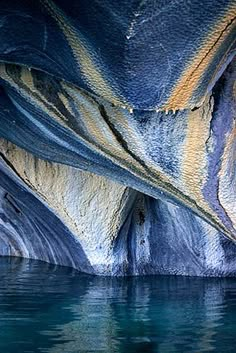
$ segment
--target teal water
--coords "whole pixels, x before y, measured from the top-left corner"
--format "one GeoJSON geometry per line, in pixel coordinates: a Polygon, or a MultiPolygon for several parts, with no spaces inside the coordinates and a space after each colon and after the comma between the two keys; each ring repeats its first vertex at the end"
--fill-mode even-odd
{"type": "Polygon", "coordinates": [[[71,269],[51,265],[37,261],[22,260],[15,258],[0,258],[0,353],[28,353],[46,352],[55,353],[106,352],[143,353],[148,352],[173,353],[228,352],[232,353],[236,352],[236,279],[208,279],[165,276],[155,276],[135,278],[100,278],[81,274],[71,269]]]}

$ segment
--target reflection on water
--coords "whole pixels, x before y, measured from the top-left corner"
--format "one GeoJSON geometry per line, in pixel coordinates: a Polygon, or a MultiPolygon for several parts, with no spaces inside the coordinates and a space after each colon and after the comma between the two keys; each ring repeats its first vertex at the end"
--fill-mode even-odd
{"type": "Polygon", "coordinates": [[[166,276],[133,278],[102,278],[82,275],[71,269],[49,265],[38,261],[21,260],[14,258],[0,258],[0,352],[11,353],[48,352],[53,353],[108,352],[142,353],[149,352],[171,353],[210,352],[236,352],[236,279],[210,279],[171,277],[166,276]]]}

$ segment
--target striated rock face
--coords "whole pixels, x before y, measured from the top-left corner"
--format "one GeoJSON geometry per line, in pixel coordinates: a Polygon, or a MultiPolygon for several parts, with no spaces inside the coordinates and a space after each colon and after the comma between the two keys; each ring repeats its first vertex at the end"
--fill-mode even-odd
{"type": "Polygon", "coordinates": [[[210,225],[185,208],[147,196],[130,188],[112,182],[105,178],[64,165],[43,161],[2,139],[1,144],[2,157],[0,186],[1,190],[0,255],[22,256],[44,260],[53,263],[71,266],[85,272],[110,275],[141,274],[156,274],[154,273],[197,275],[236,275],[236,264],[235,260],[236,246],[210,225]]]}
{"type": "Polygon", "coordinates": [[[108,275],[152,274],[156,273],[215,276],[236,276],[236,121],[235,88],[236,64],[233,59],[234,49],[236,7],[234,1],[188,1],[182,7],[181,2],[123,1],[119,6],[105,1],[92,1],[90,6],[84,1],[45,0],[32,2],[26,0],[3,2],[0,13],[0,37],[3,44],[0,50],[0,137],[0,255],[22,256],[73,267],[89,273],[108,275]]]}

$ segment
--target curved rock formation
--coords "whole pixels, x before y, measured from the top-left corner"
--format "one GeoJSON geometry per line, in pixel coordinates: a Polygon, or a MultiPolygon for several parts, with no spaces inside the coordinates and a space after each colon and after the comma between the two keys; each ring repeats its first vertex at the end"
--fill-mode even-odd
{"type": "Polygon", "coordinates": [[[89,7],[86,1],[43,0],[35,2],[14,0],[9,3],[2,1],[0,13],[0,37],[3,44],[0,49],[0,83],[1,87],[0,134],[2,138],[0,145],[0,255],[22,256],[70,266],[89,273],[115,275],[158,273],[215,276],[236,276],[234,257],[236,253],[236,147],[235,64],[234,60],[236,8],[234,1],[217,0],[211,1],[123,1],[115,3],[93,0],[89,7]]]}

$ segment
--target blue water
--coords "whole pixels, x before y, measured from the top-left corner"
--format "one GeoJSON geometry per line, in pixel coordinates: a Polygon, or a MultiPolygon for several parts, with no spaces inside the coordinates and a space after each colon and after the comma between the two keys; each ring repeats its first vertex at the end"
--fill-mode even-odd
{"type": "Polygon", "coordinates": [[[229,352],[236,353],[236,279],[217,279],[185,278],[169,276],[130,278],[100,278],[80,274],[72,269],[54,266],[37,261],[22,260],[15,258],[0,258],[0,353],[28,353],[47,352],[54,353],[107,352],[142,353],[149,352],[172,353],[229,352]]]}

